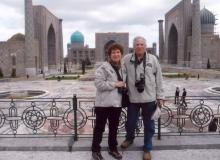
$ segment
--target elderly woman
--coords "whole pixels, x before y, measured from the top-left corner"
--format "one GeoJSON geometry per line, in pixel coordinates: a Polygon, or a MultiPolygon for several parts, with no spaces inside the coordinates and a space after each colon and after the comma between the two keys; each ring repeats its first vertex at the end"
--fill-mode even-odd
{"type": "Polygon", "coordinates": [[[121,67],[121,60],[123,52],[122,46],[114,42],[108,49],[108,61],[103,63],[96,71],[95,76],[95,85],[97,89],[96,96],[95,105],[96,121],[93,135],[92,148],[92,156],[94,160],[103,160],[100,150],[101,150],[101,146],[100,146],[102,139],[103,134],[107,120],[108,120],[109,126],[108,142],[109,150],[109,154],[116,159],[122,159],[122,155],[118,152],[117,147],[117,132],[119,123],[119,119],[121,111],[121,105],[122,91],[125,84],[123,81],[123,77],[121,67]]]}

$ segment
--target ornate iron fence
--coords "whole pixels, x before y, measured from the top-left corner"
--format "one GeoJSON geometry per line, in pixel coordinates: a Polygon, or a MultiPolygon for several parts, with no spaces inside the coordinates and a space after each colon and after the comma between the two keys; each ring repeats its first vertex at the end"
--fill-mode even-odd
{"type": "MultiPolygon", "coordinates": [[[[71,98],[49,98],[27,99],[0,99],[0,137],[17,137],[21,136],[25,137],[34,136],[73,136],[75,141],[79,137],[92,137],[93,129],[95,121],[94,104],[94,97],[78,97],[75,95],[71,98]]],[[[167,97],[163,107],[161,117],[156,123],[156,132],[159,139],[161,135],[182,135],[207,133],[216,134],[220,133],[220,96],[212,97],[199,97],[193,96],[186,99],[187,103],[178,102],[178,104],[174,104],[174,97],[167,97]],[[213,122],[213,119],[218,120],[214,123],[217,127],[217,132],[209,132],[208,126],[213,122]]],[[[126,109],[123,109],[120,117],[119,132],[119,136],[124,136],[125,132],[125,125],[127,117],[126,109]]],[[[140,115],[136,129],[137,136],[143,136],[143,126],[141,117],[140,115]]],[[[108,131],[108,127],[106,128],[105,136],[108,131]]]]}
{"type": "MultiPolygon", "coordinates": [[[[191,96],[186,98],[186,104],[181,102],[174,104],[174,97],[166,97],[165,103],[161,110],[162,110],[161,117],[155,124],[156,131],[159,140],[161,135],[176,135],[205,134],[209,133],[210,134],[219,134],[220,132],[219,127],[220,129],[220,96],[207,96],[203,97],[195,96],[191,96]],[[216,132],[210,132],[208,127],[213,120],[214,119],[218,120],[215,123],[217,130],[216,132]]],[[[95,124],[94,102],[93,98],[82,97],[78,97],[77,100],[78,110],[77,108],[78,116],[83,117],[78,124],[78,132],[79,130],[78,136],[83,137],[87,136],[91,136],[93,130],[94,122],[95,124]]],[[[120,118],[119,130],[119,134],[124,136],[125,132],[125,125],[127,117],[126,110],[127,109],[123,109],[120,118]]],[[[136,136],[143,136],[143,125],[141,115],[137,123],[136,132],[136,136]]],[[[108,129],[106,128],[106,134],[108,129]]]]}
{"type": "Polygon", "coordinates": [[[31,99],[0,99],[0,137],[16,137],[20,136],[24,137],[33,136],[43,136],[74,135],[74,107],[75,99],[71,98],[43,98],[31,99]]]}

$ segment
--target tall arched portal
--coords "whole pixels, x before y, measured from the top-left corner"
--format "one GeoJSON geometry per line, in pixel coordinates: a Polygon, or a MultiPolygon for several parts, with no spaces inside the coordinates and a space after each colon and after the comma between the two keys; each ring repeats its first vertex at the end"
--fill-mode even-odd
{"type": "Polygon", "coordinates": [[[175,25],[172,25],[169,33],[168,40],[168,63],[171,64],[177,64],[178,48],[178,33],[176,28],[175,25]]]}
{"type": "Polygon", "coordinates": [[[105,58],[106,61],[108,57],[108,48],[109,48],[111,44],[115,43],[115,41],[113,40],[108,41],[104,46],[105,58]]]}
{"type": "Polygon", "coordinates": [[[48,50],[48,69],[54,69],[54,67],[56,64],[56,43],[55,32],[53,27],[52,24],[49,28],[48,33],[47,40],[48,48],[47,46],[48,50]]]}

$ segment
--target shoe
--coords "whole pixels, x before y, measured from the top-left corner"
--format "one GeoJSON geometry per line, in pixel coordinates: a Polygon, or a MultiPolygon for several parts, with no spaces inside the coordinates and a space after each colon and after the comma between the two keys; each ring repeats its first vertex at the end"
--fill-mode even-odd
{"type": "Polygon", "coordinates": [[[125,149],[129,147],[129,146],[134,142],[126,139],[122,142],[121,147],[123,149],[125,149]]]}
{"type": "Polygon", "coordinates": [[[122,159],[122,155],[119,153],[117,149],[111,151],[110,149],[108,152],[111,156],[118,160],[121,160],[122,159]]]}
{"type": "Polygon", "coordinates": [[[144,151],[143,156],[143,160],[151,160],[151,155],[150,151],[146,151],[148,150],[144,151]]]}
{"type": "Polygon", "coordinates": [[[100,152],[92,152],[92,156],[94,160],[104,160],[104,159],[101,154],[100,152]]]}

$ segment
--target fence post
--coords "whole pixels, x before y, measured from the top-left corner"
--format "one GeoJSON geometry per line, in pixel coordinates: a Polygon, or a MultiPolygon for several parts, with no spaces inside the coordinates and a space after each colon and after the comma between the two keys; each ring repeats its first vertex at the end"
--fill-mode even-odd
{"type": "Polygon", "coordinates": [[[159,117],[158,120],[158,140],[161,140],[161,117],[159,117]]]}
{"type": "Polygon", "coordinates": [[[73,104],[74,118],[74,141],[77,141],[78,139],[77,123],[77,98],[75,93],[73,96],[72,102],[73,100],[73,104]]]}
{"type": "MultiPolygon", "coordinates": [[[[157,125],[158,131],[158,135],[157,139],[160,140],[161,140],[161,115],[158,119],[158,127],[157,125]]],[[[162,105],[163,105],[165,104],[161,104],[159,101],[157,104],[158,106],[156,107],[160,107],[158,108],[162,109],[162,105]]],[[[162,112],[162,111],[161,110],[161,112],[162,112]]]]}

